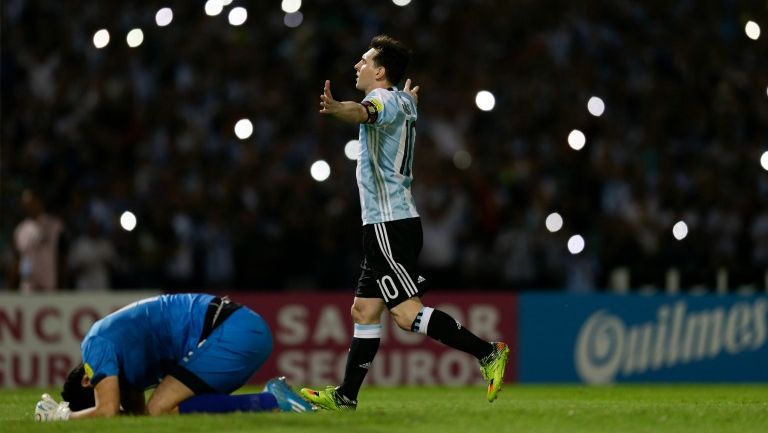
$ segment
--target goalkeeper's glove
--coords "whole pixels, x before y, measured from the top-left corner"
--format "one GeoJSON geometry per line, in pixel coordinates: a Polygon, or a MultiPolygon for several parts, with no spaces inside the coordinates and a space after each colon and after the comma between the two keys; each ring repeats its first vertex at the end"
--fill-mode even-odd
{"type": "Polygon", "coordinates": [[[41,400],[36,403],[35,410],[35,420],[41,422],[55,421],[68,420],[71,413],[68,402],[64,401],[58,403],[47,393],[42,395],[41,400]]]}

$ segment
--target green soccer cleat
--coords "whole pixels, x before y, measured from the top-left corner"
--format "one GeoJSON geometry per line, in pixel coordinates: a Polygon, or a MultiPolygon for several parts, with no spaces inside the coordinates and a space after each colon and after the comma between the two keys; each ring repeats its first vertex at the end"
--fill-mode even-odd
{"type": "Polygon", "coordinates": [[[482,376],[488,384],[487,393],[487,398],[490,403],[496,400],[498,393],[502,388],[504,375],[509,353],[509,348],[504,342],[492,342],[494,348],[492,353],[479,362],[482,376]]]}
{"type": "Polygon", "coordinates": [[[307,388],[303,388],[299,391],[301,396],[313,405],[323,409],[334,411],[342,411],[355,410],[357,405],[356,401],[351,400],[337,392],[337,387],[329,386],[324,390],[315,390],[307,388]]]}

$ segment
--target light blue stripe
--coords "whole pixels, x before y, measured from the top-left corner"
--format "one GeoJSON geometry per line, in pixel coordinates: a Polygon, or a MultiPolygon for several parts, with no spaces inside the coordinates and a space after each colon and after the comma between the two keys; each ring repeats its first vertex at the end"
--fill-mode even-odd
{"type": "Polygon", "coordinates": [[[359,330],[369,330],[373,329],[382,328],[382,324],[354,324],[354,329],[359,330]]]}

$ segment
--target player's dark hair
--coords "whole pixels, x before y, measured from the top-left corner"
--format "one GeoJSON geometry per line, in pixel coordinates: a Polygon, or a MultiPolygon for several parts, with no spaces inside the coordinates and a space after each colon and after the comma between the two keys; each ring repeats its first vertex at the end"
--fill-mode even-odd
{"type": "Polygon", "coordinates": [[[94,390],[93,387],[86,387],[82,386],[82,380],[85,373],[85,368],[83,363],[79,363],[68,375],[61,393],[62,400],[69,402],[69,406],[72,411],[77,411],[89,408],[95,406],[94,390]]]}
{"type": "Polygon", "coordinates": [[[411,50],[401,42],[386,35],[379,35],[372,38],[369,48],[376,49],[378,53],[372,58],[377,66],[384,66],[387,78],[392,85],[396,85],[404,78],[411,54],[411,50]]]}

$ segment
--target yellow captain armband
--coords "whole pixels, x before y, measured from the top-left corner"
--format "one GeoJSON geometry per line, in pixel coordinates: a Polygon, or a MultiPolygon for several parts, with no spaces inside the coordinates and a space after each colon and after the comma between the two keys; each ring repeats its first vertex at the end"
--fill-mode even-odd
{"type": "Polygon", "coordinates": [[[365,109],[368,117],[364,122],[370,124],[375,123],[378,118],[379,113],[383,107],[380,101],[374,99],[366,100],[361,103],[365,109]]]}
{"type": "Polygon", "coordinates": [[[89,379],[92,379],[94,374],[92,367],[87,363],[84,363],[84,367],[86,375],[89,379]]]}

